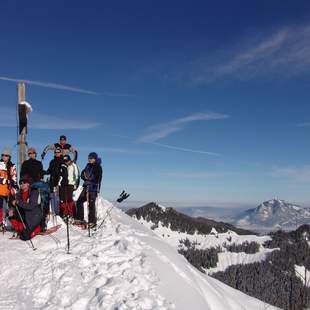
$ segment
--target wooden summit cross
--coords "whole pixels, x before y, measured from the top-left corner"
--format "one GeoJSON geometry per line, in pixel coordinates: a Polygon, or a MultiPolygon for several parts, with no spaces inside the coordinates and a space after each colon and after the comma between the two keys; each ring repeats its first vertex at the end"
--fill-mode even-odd
{"type": "Polygon", "coordinates": [[[26,99],[25,88],[25,83],[23,82],[18,82],[17,88],[18,94],[18,102],[19,130],[19,137],[18,141],[19,149],[19,167],[21,167],[22,163],[25,161],[26,157],[26,149],[27,143],[26,139],[27,135],[27,105],[22,103],[24,103],[26,99]]]}

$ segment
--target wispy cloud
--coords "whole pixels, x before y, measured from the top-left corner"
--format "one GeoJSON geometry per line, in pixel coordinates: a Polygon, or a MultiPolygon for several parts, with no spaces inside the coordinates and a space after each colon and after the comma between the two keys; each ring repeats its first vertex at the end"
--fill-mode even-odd
{"type": "Polygon", "coordinates": [[[208,55],[208,57],[197,59],[192,62],[190,72],[190,80],[195,83],[202,83],[211,82],[215,80],[228,78],[249,79],[260,76],[278,75],[282,77],[291,77],[310,73],[310,25],[303,25],[299,26],[282,27],[261,35],[252,35],[251,39],[245,40],[236,44],[237,48],[232,46],[227,49],[230,52],[226,52],[217,51],[215,56],[208,55]]]}
{"type": "Polygon", "coordinates": [[[226,172],[186,172],[180,171],[182,172],[164,172],[159,174],[162,176],[175,178],[194,179],[205,179],[218,178],[225,177],[229,175],[233,175],[240,174],[240,173],[224,171],[226,172]]]}
{"type": "Polygon", "coordinates": [[[183,130],[185,126],[190,123],[198,121],[215,120],[228,118],[229,116],[224,114],[216,113],[196,113],[185,117],[176,119],[169,122],[156,125],[149,127],[146,134],[139,138],[139,142],[147,143],[154,142],[158,140],[166,137],[176,132],[183,130]]]}
{"type": "Polygon", "coordinates": [[[306,166],[296,167],[276,167],[272,169],[271,175],[274,177],[279,177],[283,178],[284,177],[289,179],[294,182],[303,183],[310,183],[310,165],[304,165],[306,166]]]}
{"type": "Polygon", "coordinates": [[[301,123],[297,124],[297,127],[309,127],[310,126],[310,122],[303,122],[305,123],[301,123]]]}
{"type": "MultiPolygon", "coordinates": [[[[91,121],[83,120],[75,120],[62,118],[41,113],[34,111],[29,116],[30,121],[28,123],[29,128],[42,129],[89,129],[98,127],[101,123],[91,121]]],[[[16,112],[12,109],[4,107],[6,108],[1,108],[0,119],[0,127],[17,127],[17,119],[16,112]]]]}
{"type": "Polygon", "coordinates": [[[139,97],[139,96],[127,94],[120,93],[106,92],[99,92],[88,90],[82,88],[76,87],[60,84],[49,82],[40,81],[36,81],[25,79],[21,79],[2,76],[0,76],[0,80],[12,82],[18,82],[22,81],[26,83],[27,84],[37,86],[54,89],[63,90],[73,92],[86,94],[91,95],[100,95],[116,97],[139,97]]]}

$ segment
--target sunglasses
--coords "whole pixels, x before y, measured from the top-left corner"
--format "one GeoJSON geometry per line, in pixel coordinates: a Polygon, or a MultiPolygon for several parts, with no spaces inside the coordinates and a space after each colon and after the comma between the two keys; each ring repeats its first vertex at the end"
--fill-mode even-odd
{"type": "Polygon", "coordinates": [[[2,157],[10,157],[10,155],[6,154],[1,154],[2,157]]]}
{"type": "Polygon", "coordinates": [[[35,155],[37,154],[34,152],[29,152],[28,155],[36,154],[35,155]]]}

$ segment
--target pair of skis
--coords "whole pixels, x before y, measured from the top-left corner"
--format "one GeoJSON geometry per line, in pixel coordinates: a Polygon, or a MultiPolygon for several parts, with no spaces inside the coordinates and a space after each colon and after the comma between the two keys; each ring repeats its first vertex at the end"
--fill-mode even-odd
{"type": "MultiPolygon", "coordinates": [[[[127,193],[123,190],[120,195],[119,198],[115,201],[120,204],[122,202],[128,198],[131,195],[127,193]]],[[[106,219],[110,214],[113,208],[114,208],[114,204],[112,204],[112,206],[107,210],[106,214],[98,227],[98,231],[101,228],[104,223],[106,219]]]]}
{"type": "MultiPolygon", "coordinates": [[[[93,236],[102,228],[104,223],[108,216],[110,216],[112,210],[115,206],[113,203],[112,205],[107,211],[105,215],[102,220],[98,226],[96,230],[93,234],[93,236]]],[[[123,202],[125,200],[131,195],[127,193],[126,193],[124,189],[119,196],[119,198],[115,201],[119,204],[123,202]]]]}

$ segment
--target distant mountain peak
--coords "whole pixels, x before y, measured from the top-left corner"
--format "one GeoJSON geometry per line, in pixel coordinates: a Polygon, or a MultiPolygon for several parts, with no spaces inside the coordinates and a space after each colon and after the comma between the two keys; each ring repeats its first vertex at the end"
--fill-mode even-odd
{"type": "Polygon", "coordinates": [[[172,212],[176,212],[173,208],[169,207],[166,207],[155,202],[150,202],[138,209],[142,209],[144,213],[153,213],[151,214],[159,213],[172,212]]]}
{"type": "Polygon", "coordinates": [[[277,204],[281,204],[285,203],[285,200],[280,199],[277,197],[275,197],[267,201],[268,203],[277,204]]]}
{"type": "Polygon", "coordinates": [[[236,218],[235,225],[246,228],[269,230],[279,229],[290,230],[295,229],[301,225],[310,223],[310,209],[304,208],[298,205],[290,203],[282,199],[276,197],[264,202],[255,208],[254,209],[250,209],[242,213],[236,218]]]}

